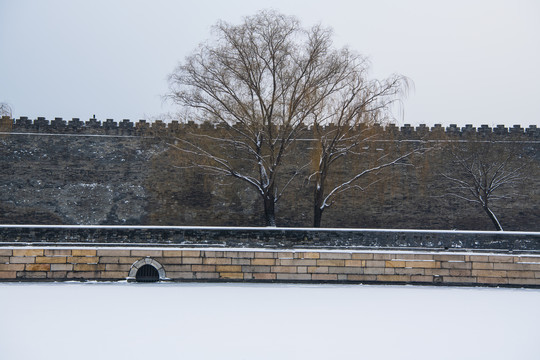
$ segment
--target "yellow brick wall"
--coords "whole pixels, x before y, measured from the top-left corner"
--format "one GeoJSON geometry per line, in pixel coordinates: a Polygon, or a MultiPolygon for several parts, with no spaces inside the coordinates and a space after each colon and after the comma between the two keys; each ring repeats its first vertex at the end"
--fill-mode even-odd
{"type": "Polygon", "coordinates": [[[342,282],[445,284],[540,286],[540,255],[525,254],[521,255],[470,253],[387,251],[312,250],[306,251],[277,250],[265,251],[252,249],[204,250],[166,248],[160,249],[128,248],[108,248],[0,247],[0,281],[19,280],[124,280],[128,277],[133,264],[142,259],[150,258],[162,265],[168,280],[254,281],[342,282]]]}

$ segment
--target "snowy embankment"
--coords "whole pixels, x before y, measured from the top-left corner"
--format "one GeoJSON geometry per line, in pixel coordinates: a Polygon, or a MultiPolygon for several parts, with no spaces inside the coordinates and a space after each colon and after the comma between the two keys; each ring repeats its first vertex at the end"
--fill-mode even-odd
{"type": "Polygon", "coordinates": [[[34,284],[0,283],[0,304],[2,324],[0,328],[0,359],[129,359],[133,358],[232,359],[343,359],[347,358],[398,359],[539,359],[537,326],[540,319],[540,290],[509,289],[372,286],[353,285],[187,284],[64,283],[34,284]]]}

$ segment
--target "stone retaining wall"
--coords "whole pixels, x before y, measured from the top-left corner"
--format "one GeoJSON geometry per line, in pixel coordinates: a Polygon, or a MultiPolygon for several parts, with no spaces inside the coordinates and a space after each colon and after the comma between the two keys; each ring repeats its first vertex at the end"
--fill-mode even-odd
{"type": "Polygon", "coordinates": [[[504,254],[473,252],[424,252],[402,251],[338,250],[311,249],[307,250],[229,249],[144,248],[136,247],[109,248],[91,247],[20,247],[2,246],[0,250],[0,281],[120,280],[133,279],[139,266],[149,264],[159,269],[161,280],[184,281],[265,281],[280,282],[381,283],[491,286],[495,285],[533,287],[540,287],[540,255],[522,254],[504,254]]]}

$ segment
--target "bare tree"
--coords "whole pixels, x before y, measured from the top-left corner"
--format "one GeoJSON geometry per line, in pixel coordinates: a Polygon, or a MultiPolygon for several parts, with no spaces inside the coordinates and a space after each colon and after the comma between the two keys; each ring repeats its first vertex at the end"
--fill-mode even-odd
{"type": "Polygon", "coordinates": [[[348,157],[366,156],[370,151],[358,151],[358,148],[367,150],[374,139],[381,140],[381,126],[373,127],[387,121],[390,105],[399,99],[407,91],[409,83],[408,79],[399,75],[394,75],[382,81],[368,79],[367,74],[369,67],[365,59],[358,56],[347,55],[342,58],[347,60],[347,76],[343,78],[337,91],[328,97],[315,108],[315,114],[313,122],[313,131],[316,144],[315,149],[315,155],[312,159],[312,173],[308,179],[314,182],[313,219],[313,227],[320,227],[323,212],[335,202],[337,195],[352,188],[358,188],[358,180],[366,175],[375,173],[387,167],[405,163],[406,158],[410,156],[414,151],[397,154],[386,153],[380,154],[375,162],[371,162],[372,166],[360,170],[351,177],[341,182],[329,184],[328,177],[332,175],[334,165],[348,157]]]}
{"type": "Polygon", "coordinates": [[[215,41],[204,43],[176,69],[170,77],[171,98],[185,108],[191,109],[190,117],[202,121],[206,121],[218,126],[222,133],[220,137],[194,132],[191,137],[178,138],[174,145],[177,149],[200,159],[196,164],[199,168],[224,175],[232,176],[245,182],[259,193],[263,201],[266,225],[275,226],[275,205],[286,187],[299,172],[285,174],[280,171],[300,132],[305,126],[314,122],[314,117],[334,94],[343,90],[356,69],[351,63],[356,63],[358,58],[346,49],[334,50],[331,39],[331,31],[320,26],[303,29],[295,18],[270,11],[264,11],[246,19],[238,26],[220,22],[214,27],[215,41]],[[235,153],[232,157],[224,151],[233,148],[235,153]]]}
{"type": "Polygon", "coordinates": [[[447,148],[451,155],[452,164],[445,167],[452,170],[441,173],[442,177],[447,180],[450,185],[442,196],[451,196],[480,206],[490,219],[497,230],[502,232],[503,228],[493,209],[493,203],[502,200],[517,196],[520,186],[526,178],[525,170],[530,161],[525,153],[523,143],[518,141],[497,141],[492,139],[475,136],[470,136],[467,140],[457,141],[451,141],[447,148]]]}
{"type": "Polygon", "coordinates": [[[2,117],[6,116],[11,117],[12,115],[12,110],[9,104],[3,102],[1,103],[0,104],[0,117],[2,117]]]}
{"type": "Polygon", "coordinates": [[[0,131],[6,131],[11,129],[12,127],[12,110],[9,104],[3,102],[1,103],[0,104],[0,131]]]}

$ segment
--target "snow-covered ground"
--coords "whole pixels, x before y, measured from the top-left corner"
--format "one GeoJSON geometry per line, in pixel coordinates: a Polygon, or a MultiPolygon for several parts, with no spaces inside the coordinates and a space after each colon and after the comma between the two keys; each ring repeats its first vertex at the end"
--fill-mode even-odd
{"type": "Polygon", "coordinates": [[[54,359],[338,359],[540,359],[539,327],[540,323],[540,290],[532,289],[460,288],[401,286],[245,284],[222,284],[178,283],[158,284],[105,283],[0,283],[0,360],[54,359]]]}

